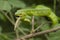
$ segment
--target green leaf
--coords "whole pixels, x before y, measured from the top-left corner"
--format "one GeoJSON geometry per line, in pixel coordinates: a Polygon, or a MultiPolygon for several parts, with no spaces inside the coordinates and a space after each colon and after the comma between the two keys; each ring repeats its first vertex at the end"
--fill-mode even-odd
{"type": "Polygon", "coordinates": [[[50,26],[47,24],[43,25],[41,28],[42,30],[46,30],[50,29],[50,26]]]}
{"type": "Polygon", "coordinates": [[[0,26],[0,35],[2,32],[2,26],[0,26]]]}
{"type": "Polygon", "coordinates": [[[5,10],[10,11],[11,10],[11,6],[8,2],[8,1],[1,0],[0,3],[0,10],[5,10]]]}
{"type": "Polygon", "coordinates": [[[50,33],[49,36],[49,40],[60,40],[60,30],[58,30],[58,31],[50,33]]]}
{"type": "Polygon", "coordinates": [[[4,10],[9,11],[11,10],[11,5],[14,7],[21,8],[25,8],[26,6],[24,2],[17,0],[0,0],[0,10],[4,10]]]}
{"type": "Polygon", "coordinates": [[[41,28],[42,31],[50,29],[50,26],[48,22],[50,22],[45,19],[46,18],[41,17],[40,21],[41,25],[40,24],[41,28]]]}
{"type": "Polygon", "coordinates": [[[7,35],[2,33],[1,35],[0,33],[0,40],[11,40],[7,35]]]}
{"type": "Polygon", "coordinates": [[[5,16],[1,13],[0,14],[0,18],[1,20],[6,21],[6,20],[5,16]]]}
{"type": "Polygon", "coordinates": [[[26,7],[25,3],[21,1],[17,0],[8,0],[9,2],[13,7],[24,8],[26,7]]]}

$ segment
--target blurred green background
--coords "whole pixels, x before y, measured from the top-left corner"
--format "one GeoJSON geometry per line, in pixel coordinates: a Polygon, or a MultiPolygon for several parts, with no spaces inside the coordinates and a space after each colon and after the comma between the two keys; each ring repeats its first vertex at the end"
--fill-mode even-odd
{"type": "MultiPolygon", "coordinates": [[[[31,8],[37,5],[44,5],[51,8],[54,13],[54,9],[55,10],[55,14],[59,17],[60,17],[60,0],[0,0],[0,40],[15,40],[16,36],[14,29],[14,25],[16,20],[15,12],[20,9],[29,8],[31,8]],[[56,1],[56,4],[54,6],[54,1],[56,1]],[[53,8],[56,7],[55,9],[53,8]]],[[[37,36],[33,38],[28,39],[31,40],[60,40],[60,29],[59,31],[53,32],[48,35],[50,36],[43,35],[37,36]]],[[[21,25],[21,29],[26,33],[28,34],[30,32],[31,28],[31,27],[30,23],[22,21],[21,25]]],[[[44,28],[43,27],[40,29],[45,30],[49,29],[48,24],[48,23],[44,25],[43,24],[44,28]]],[[[20,30],[22,32],[19,32],[21,37],[22,35],[23,37],[23,32],[20,30]]],[[[45,22],[44,21],[43,19],[41,20],[39,21],[41,21],[45,22]]],[[[37,26],[38,26],[38,24],[34,25],[37,26]]],[[[39,30],[38,29],[38,31],[39,31],[39,30]]]]}

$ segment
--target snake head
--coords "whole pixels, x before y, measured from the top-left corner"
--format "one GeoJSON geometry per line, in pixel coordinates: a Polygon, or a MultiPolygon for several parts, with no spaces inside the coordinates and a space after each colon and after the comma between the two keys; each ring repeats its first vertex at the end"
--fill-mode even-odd
{"type": "Polygon", "coordinates": [[[17,16],[18,16],[23,20],[28,22],[32,22],[31,21],[30,19],[32,18],[23,11],[25,10],[19,10],[14,14],[17,16]]]}
{"type": "Polygon", "coordinates": [[[17,16],[21,17],[26,15],[26,12],[25,14],[23,10],[19,10],[14,14],[17,16]]]}

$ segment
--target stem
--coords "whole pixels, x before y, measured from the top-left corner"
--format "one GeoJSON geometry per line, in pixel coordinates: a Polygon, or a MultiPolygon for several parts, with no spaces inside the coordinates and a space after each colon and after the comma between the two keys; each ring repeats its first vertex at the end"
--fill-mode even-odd
{"type": "Polygon", "coordinates": [[[32,34],[27,35],[20,38],[20,40],[23,39],[25,39],[37,36],[38,35],[46,34],[52,32],[59,30],[60,30],[60,27],[55,27],[57,28],[54,28],[47,30],[40,32],[39,32],[32,34]]]}
{"type": "Polygon", "coordinates": [[[11,19],[15,22],[14,18],[11,12],[9,12],[11,19]]]}
{"type": "Polygon", "coordinates": [[[30,33],[34,33],[34,16],[32,16],[32,32],[30,33]]]}
{"type": "Polygon", "coordinates": [[[20,18],[18,18],[15,24],[14,29],[16,33],[17,39],[19,39],[19,31],[16,29],[19,27],[20,23],[20,18]]]}
{"type": "Polygon", "coordinates": [[[43,23],[37,27],[34,31],[36,31],[44,25],[46,23],[43,23]]]}
{"type": "Polygon", "coordinates": [[[18,29],[23,35],[27,35],[26,34],[22,29],[18,27],[18,29]]]}
{"type": "Polygon", "coordinates": [[[54,0],[54,14],[56,10],[56,0],[54,0]]]}
{"type": "Polygon", "coordinates": [[[20,21],[20,17],[19,18],[18,17],[14,27],[14,29],[16,33],[17,38],[19,38],[19,31],[18,30],[20,30],[25,35],[26,35],[25,32],[21,28],[19,28],[20,23],[22,22],[20,21]],[[17,30],[17,29],[19,29],[17,30]]]}
{"type": "Polygon", "coordinates": [[[14,26],[15,24],[15,23],[7,14],[7,13],[1,10],[0,10],[6,17],[14,26]]]}
{"type": "Polygon", "coordinates": [[[19,26],[21,22],[20,19],[21,18],[17,18],[14,28],[15,31],[19,26]]]}

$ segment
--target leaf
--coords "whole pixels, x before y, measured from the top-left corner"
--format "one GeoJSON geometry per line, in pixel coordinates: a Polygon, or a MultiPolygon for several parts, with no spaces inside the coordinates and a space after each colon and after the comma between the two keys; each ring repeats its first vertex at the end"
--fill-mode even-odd
{"type": "Polygon", "coordinates": [[[11,10],[11,6],[8,2],[8,1],[1,0],[0,3],[0,10],[5,10],[10,11],[11,10]]]}
{"type": "Polygon", "coordinates": [[[49,36],[49,40],[60,40],[60,30],[58,30],[58,31],[50,33],[49,36]]]}
{"type": "Polygon", "coordinates": [[[1,35],[0,33],[0,40],[11,40],[8,36],[2,33],[1,35]]]}
{"type": "Polygon", "coordinates": [[[41,28],[42,30],[46,30],[50,29],[50,26],[47,24],[43,25],[41,28]]]}
{"type": "Polygon", "coordinates": [[[2,26],[0,26],[0,35],[2,32],[2,26]]]}
{"type": "Polygon", "coordinates": [[[5,16],[1,13],[0,14],[0,18],[1,20],[6,21],[6,20],[5,16]]]}
{"type": "Polygon", "coordinates": [[[17,0],[0,0],[0,10],[4,10],[9,11],[11,10],[11,4],[13,7],[22,8],[26,7],[25,3],[21,1],[17,0]]]}
{"type": "Polygon", "coordinates": [[[25,3],[21,1],[17,0],[8,0],[10,4],[14,7],[22,8],[26,7],[25,3]]]}
{"type": "Polygon", "coordinates": [[[47,30],[50,29],[50,26],[48,22],[50,22],[45,19],[46,18],[41,17],[40,21],[41,25],[40,24],[42,32],[43,30],[47,30]]]}

